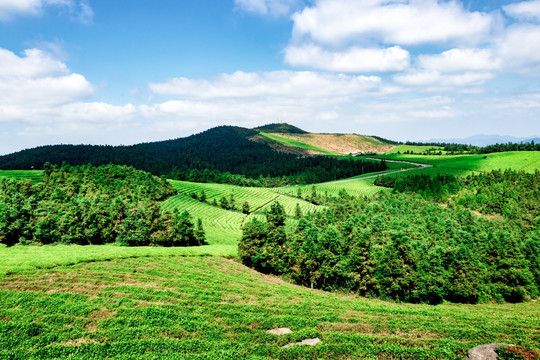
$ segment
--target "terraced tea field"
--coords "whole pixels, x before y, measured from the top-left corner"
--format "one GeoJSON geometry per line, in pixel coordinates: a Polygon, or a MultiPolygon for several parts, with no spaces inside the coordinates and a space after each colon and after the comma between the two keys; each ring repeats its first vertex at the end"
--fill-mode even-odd
{"type": "Polygon", "coordinates": [[[277,189],[278,192],[296,197],[299,188],[303,197],[307,196],[311,196],[314,187],[318,196],[325,196],[326,194],[331,197],[338,197],[340,192],[344,189],[348,195],[357,197],[362,196],[372,196],[381,191],[387,191],[389,189],[377,187],[373,185],[374,179],[358,179],[358,180],[343,182],[328,183],[312,185],[299,186],[295,186],[277,189]]]}
{"type": "Polygon", "coordinates": [[[244,187],[222,184],[214,184],[194,183],[178,181],[171,181],[171,183],[179,193],[189,196],[194,193],[198,195],[204,190],[207,197],[207,202],[211,202],[215,199],[218,203],[223,196],[228,200],[232,194],[235,200],[236,208],[241,209],[243,202],[247,201],[250,207],[250,213],[265,213],[273,203],[278,202],[283,206],[286,212],[287,216],[294,217],[295,215],[296,204],[299,204],[303,212],[313,212],[318,211],[318,207],[304,200],[295,197],[287,196],[275,189],[267,188],[244,187]]]}
{"type": "Polygon", "coordinates": [[[33,182],[37,182],[41,180],[43,176],[43,170],[0,170],[0,177],[10,178],[20,180],[30,180],[33,182]]]}
{"type": "Polygon", "coordinates": [[[186,210],[195,218],[202,218],[208,242],[212,244],[234,245],[242,236],[242,224],[254,217],[265,219],[265,214],[275,202],[280,202],[289,218],[287,222],[288,226],[292,226],[297,222],[293,219],[296,213],[296,205],[299,204],[303,213],[320,211],[321,207],[312,204],[304,200],[281,194],[272,189],[262,188],[251,188],[220,184],[213,184],[195,183],[180,181],[170,181],[180,194],[165,201],[162,206],[165,211],[176,208],[181,211],[186,210]],[[216,199],[217,204],[222,197],[229,199],[232,194],[234,197],[236,210],[226,210],[210,204],[216,199]],[[207,197],[204,203],[192,198],[192,194],[200,195],[203,190],[207,197]],[[250,215],[243,214],[241,211],[244,200],[250,205],[250,215]]]}

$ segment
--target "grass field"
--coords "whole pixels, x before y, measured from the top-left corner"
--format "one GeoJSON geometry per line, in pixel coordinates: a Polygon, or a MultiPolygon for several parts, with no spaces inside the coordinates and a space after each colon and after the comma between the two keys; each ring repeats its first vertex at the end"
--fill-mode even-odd
{"type": "Polygon", "coordinates": [[[41,170],[0,170],[0,177],[13,178],[13,179],[22,180],[32,180],[33,182],[37,182],[41,180],[43,176],[43,171],[41,170]]]}
{"type": "Polygon", "coordinates": [[[406,152],[417,154],[420,154],[431,150],[442,151],[444,155],[445,153],[444,148],[443,147],[435,146],[425,146],[405,145],[400,145],[390,150],[385,153],[386,155],[397,154],[399,153],[402,154],[406,152]]]}
{"type": "MultiPolygon", "coordinates": [[[[7,359],[282,359],[461,359],[468,349],[484,343],[499,342],[511,343],[538,350],[540,307],[537,302],[499,305],[456,305],[444,304],[438,306],[399,304],[307,289],[289,284],[275,277],[260,274],[245,267],[233,260],[220,257],[180,256],[174,252],[182,249],[160,249],[160,253],[150,254],[147,248],[132,249],[134,257],[126,258],[119,254],[100,259],[87,259],[49,267],[56,246],[33,247],[24,256],[18,248],[0,247],[0,256],[4,259],[15,256],[20,270],[9,275],[0,275],[0,358],[7,359]],[[323,342],[316,346],[294,346],[287,349],[282,346],[316,336],[323,342]],[[265,331],[277,327],[289,327],[293,333],[281,336],[271,335],[265,331]]],[[[81,246],[63,247],[57,263],[62,263],[65,252],[81,253],[81,246]]]]}
{"type": "Polygon", "coordinates": [[[282,188],[275,190],[283,194],[287,194],[292,196],[296,196],[298,192],[298,189],[300,189],[304,198],[307,195],[311,195],[314,186],[319,196],[324,196],[327,194],[332,197],[337,197],[340,191],[345,190],[349,195],[358,197],[359,196],[372,196],[380,191],[387,191],[389,189],[377,187],[373,185],[374,179],[357,179],[359,180],[337,183],[329,183],[313,185],[299,186],[293,186],[285,188],[282,188]]]}
{"type": "Polygon", "coordinates": [[[434,156],[397,154],[377,156],[383,158],[397,160],[402,160],[418,162],[433,165],[434,168],[419,169],[405,173],[410,174],[426,173],[431,174],[442,173],[467,175],[473,172],[479,172],[506,169],[520,170],[531,173],[540,169],[540,152],[535,151],[508,152],[485,154],[463,155],[452,155],[434,156]]]}

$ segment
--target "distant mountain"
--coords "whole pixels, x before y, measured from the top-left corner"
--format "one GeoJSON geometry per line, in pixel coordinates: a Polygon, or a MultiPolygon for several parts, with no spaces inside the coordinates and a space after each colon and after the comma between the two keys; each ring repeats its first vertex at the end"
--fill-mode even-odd
{"type": "Polygon", "coordinates": [[[448,143],[452,143],[472,145],[477,146],[485,146],[497,144],[516,143],[527,143],[533,141],[536,143],[540,142],[540,137],[517,137],[509,136],[493,135],[477,134],[479,135],[469,136],[471,137],[461,138],[433,139],[426,142],[448,143]]]}

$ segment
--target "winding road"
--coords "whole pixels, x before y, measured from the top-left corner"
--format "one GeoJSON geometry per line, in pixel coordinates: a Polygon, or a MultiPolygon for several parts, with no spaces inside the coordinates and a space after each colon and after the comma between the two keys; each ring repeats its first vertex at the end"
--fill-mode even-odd
{"type": "Polygon", "coordinates": [[[326,184],[332,184],[349,182],[354,181],[367,179],[394,174],[421,168],[426,168],[433,167],[433,165],[418,163],[413,162],[409,161],[393,160],[374,158],[368,157],[364,159],[380,161],[385,160],[386,162],[401,163],[405,163],[410,164],[416,166],[413,168],[409,168],[397,170],[390,171],[373,175],[365,176],[365,177],[349,179],[339,180],[323,183],[326,184]]]}

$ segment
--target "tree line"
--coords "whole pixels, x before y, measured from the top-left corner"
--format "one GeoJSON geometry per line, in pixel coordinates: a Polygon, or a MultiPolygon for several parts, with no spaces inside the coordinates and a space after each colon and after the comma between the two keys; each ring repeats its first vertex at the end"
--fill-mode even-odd
{"type": "Polygon", "coordinates": [[[45,164],[43,181],[33,184],[29,181],[20,181],[4,178],[0,179],[0,242],[9,246],[17,244],[98,244],[115,243],[128,246],[157,245],[164,246],[186,246],[201,245],[205,243],[205,235],[201,220],[194,221],[187,211],[162,212],[159,202],[177,193],[169,183],[148,173],[127,166],[107,165],[96,167],[89,165],[78,166],[45,164]]]}
{"type": "Polygon", "coordinates": [[[302,285],[328,290],[341,290],[352,291],[365,296],[412,302],[440,303],[444,301],[470,303],[493,301],[518,302],[536,298],[540,295],[540,207],[539,189],[540,173],[530,174],[506,171],[472,176],[462,179],[462,189],[443,206],[412,192],[392,193],[382,192],[372,198],[354,198],[342,192],[340,197],[330,202],[328,209],[302,217],[294,230],[286,230],[283,208],[277,203],[268,213],[266,222],[254,219],[244,226],[243,236],[239,244],[239,254],[245,264],[262,272],[283,275],[302,285]],[[504,199],[510,199],[510,208],[506,208],[504,199]],[[483,197],[474,203],[475,193],[483,197]]]}

